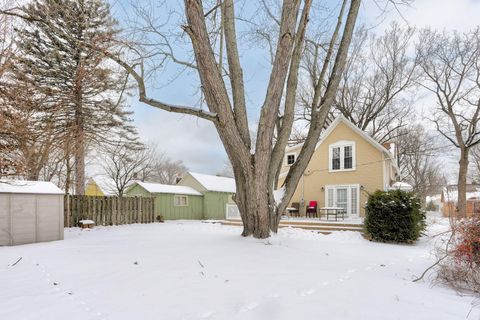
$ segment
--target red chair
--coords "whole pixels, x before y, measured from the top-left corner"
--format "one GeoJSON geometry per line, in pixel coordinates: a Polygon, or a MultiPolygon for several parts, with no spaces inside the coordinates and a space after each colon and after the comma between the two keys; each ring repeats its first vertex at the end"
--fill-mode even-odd
{"type": "Polygon", "coordinates": [[[308,206],[306,210],[307,217],[312,217],[316,218],[317,216],[317,208],[318,204],[317,201],[310,201],[308,206]]]}

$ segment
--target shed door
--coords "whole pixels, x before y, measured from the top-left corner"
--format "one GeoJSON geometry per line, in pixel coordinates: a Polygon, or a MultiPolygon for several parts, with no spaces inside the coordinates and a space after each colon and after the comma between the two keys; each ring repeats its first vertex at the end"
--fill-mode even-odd
{"type": "Polygon", "coordinates": [[[36,197],[31,195],[11,194],[11,222],[13,245],[32,243],[36,241],[36,197]]]}

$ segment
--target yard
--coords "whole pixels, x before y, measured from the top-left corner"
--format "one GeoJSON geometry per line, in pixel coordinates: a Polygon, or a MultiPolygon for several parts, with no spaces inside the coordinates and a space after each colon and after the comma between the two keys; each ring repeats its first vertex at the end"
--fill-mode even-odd
{"type": "MultiPolygon", "coordinates": [[[[433,240],[425,237],[415,246],[382,244],[367,241],[356,232],[339,232],[328,236],[302,230],[282,229],[279,234],[267,240],[244,239],[239,236],[240,228],[192,221],[178,221],[161,224],[129,225],[110,227],[98,227],[87,232],[76,228],[66,229],[64,241],[0,248],[0,319],[83,319],[140,319],[411,319],[467,319],[480,319],[480,306],[471,310],[474,297],[460,296],[450,289],[440,286],[433,286],[428,282],[413,283],[412,279],[432,263],[433,240]]],[[[443,229],[445,221],[437,218],[437,223],[430,225],[429,233],[433,234],[443,229]]]]}

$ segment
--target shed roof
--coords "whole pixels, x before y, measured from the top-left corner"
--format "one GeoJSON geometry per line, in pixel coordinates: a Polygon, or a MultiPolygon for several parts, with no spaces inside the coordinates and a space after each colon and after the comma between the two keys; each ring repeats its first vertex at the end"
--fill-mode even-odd
{"type": "Polygon", "coordinates": [[[211,175],[196,173],[192,172],[188,172],[191,176],[199,182],[203,187],[209,191],[222,192],[231,193],[235,193],[236,191],[235,179],[226,177],[211,175]]]}
{"type": "Polygon", "coordinates": [[[10,180],[4,179],[0,181],[0,193],[10,193],[33,194],[64,194],[64,192],[54,184],[52,182],[40,181],[14,180],[10,180]]]}
{"type": "Polygon", "coordinates": [[[172,194],[193,195],[197,195],[202,196],[202,194],[196,190],[190,187],[186,186],[171,185],[155,183],[151,183],[139,181],[135,182],[147,191],[151,193],[165,193],[172,194]]]}

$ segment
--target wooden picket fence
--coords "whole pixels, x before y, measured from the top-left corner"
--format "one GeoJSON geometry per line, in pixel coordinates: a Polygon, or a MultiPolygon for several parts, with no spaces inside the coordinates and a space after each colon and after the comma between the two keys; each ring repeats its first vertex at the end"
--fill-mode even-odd
{"type": "Polygon", "coordinates": [[[127,197],[105,196],[93,196],[71,195],[65,195],[64,202],[64,223],[65,227],[70,227],[77,226],[79,221],[84,219],[93,220],[96,225],[116,225],[138,223],[150,223],[155,222],[154,198],[146,197],[127,197]]]}

